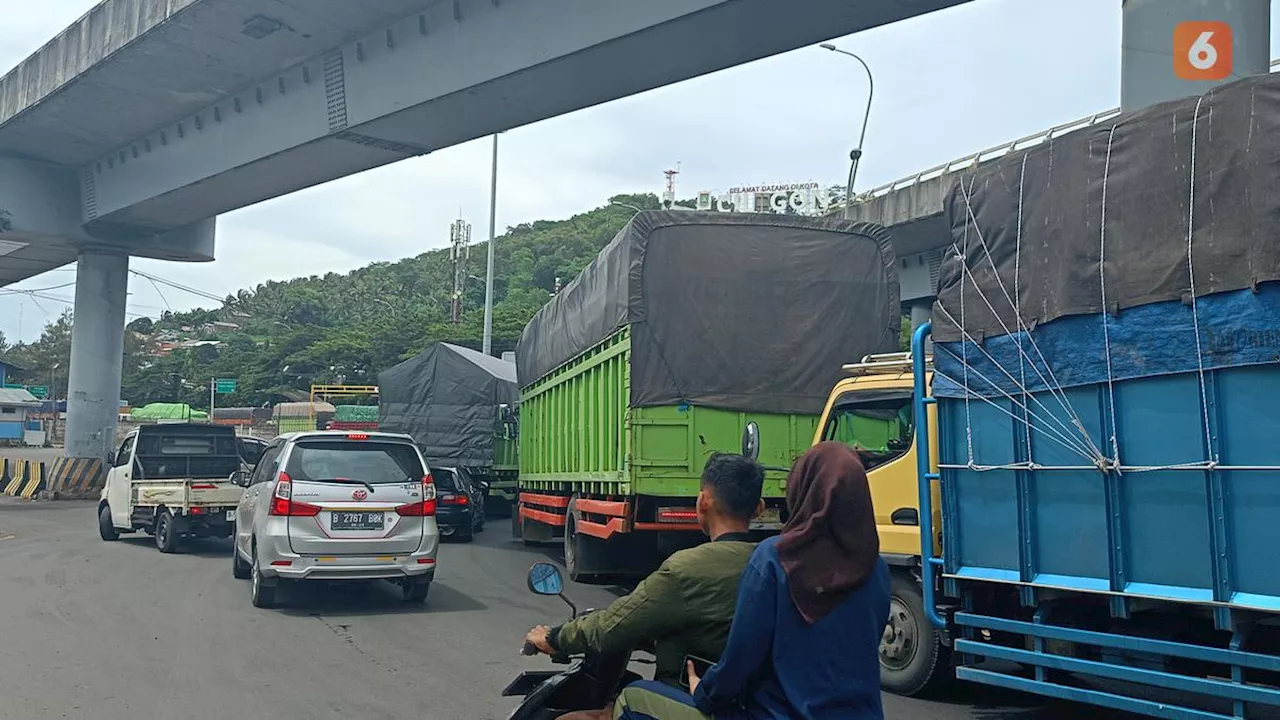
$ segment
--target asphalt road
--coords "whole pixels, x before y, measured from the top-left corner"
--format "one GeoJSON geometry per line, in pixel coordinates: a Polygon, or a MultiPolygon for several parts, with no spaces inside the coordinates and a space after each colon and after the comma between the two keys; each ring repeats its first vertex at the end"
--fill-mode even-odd
{"type": "MultiPolygon", "coordinates": [[[[568,614],[560,600],[530,595],[523,582],[529,564],[558,554],[528,549],[510,542],[507,521],[497,520],[472,544],[447,544],[441,549],[438,577],[425,608],[404,606],[393,586],[349,589],[309,586],[285,596],[283,609],[264,611],[250,606],[248,584],[231,578],[229,542],[200,543],[179,555],[161,555],[146,535],[105,544],[98,537],[91,503],[32,504],[0,499],[0,719],[144,720],[252,718],[256,720],[372,720],[504,718],[513,704],[498,693],[520,669],[549,667],[545,660],[520,657],[517,651],[525,629],[538,622],[556,622],[568,614]]],[[[952,703],[930,703],[886,696],[886,716],[896,720],[1063,720],[1087,713],[1096,720],[1105,717],[1092,709],[1069,706],[1045,707],[1032,699],[974,689],[952,703]]],[[[606,588],[571,586],[567,593],[581,606],[603,606],[617,595],[606,588]]]]}

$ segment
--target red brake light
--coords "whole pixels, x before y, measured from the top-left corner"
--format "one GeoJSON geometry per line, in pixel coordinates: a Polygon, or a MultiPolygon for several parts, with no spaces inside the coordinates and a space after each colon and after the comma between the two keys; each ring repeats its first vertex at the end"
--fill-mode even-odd
{"type": "Polygon", "coordinates": [[[439,501],[441,504],[452,505],[469,505],[469,497],[464,494],[450,494],[440,496],[439,501]]]}
{"type": "Polygon", "coordinates": [[[284,516],[313,517],[318,515],[321,511],[321,507],[307,503],[292,501],[291,497],[292,481],[286,472],[280,472],[270,506],[269,514],[273,516],[284,516]]]}
{"type": "Polygon", "coordinates": [[[697,510],[690,508],[664,507],[658,509],[657,516],[657,522],[676,523],[689,523],[698,522],[697,510]]]}
{"type": "Polygon", "coordinates": [[[346,436],[348,440],[354,440],[358,441],[367,440],[369,436],[365,433],[350,433],[346,436]]]}
{"type": "Polygon", "coordinates": [[[423,501],[402,505],[396,508],[397,514],[408,517],[433,517],[436,513],[436,506],[437,502],[435,488],[431,477],[428,473],[422,480],[423,501]]]}

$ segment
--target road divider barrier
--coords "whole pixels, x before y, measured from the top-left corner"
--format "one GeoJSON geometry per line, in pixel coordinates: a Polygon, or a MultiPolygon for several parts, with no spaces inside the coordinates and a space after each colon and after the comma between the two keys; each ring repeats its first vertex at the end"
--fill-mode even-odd
{"type": "Polygon", "coordinates": [[[105,485],[107,473],[107,465],[104,460],[93,458],[59,458],[53,466],[48,486],[49,495],[56,500],[96,499],[105,485]]]}
{"type": "Polygon", "coordinates": [[[35,498],[37,494],[47,489],[45,462],[40,461],[7,458],[0,460],[0,488],[5,496],[20,497],[30,500],[35,498]]]}

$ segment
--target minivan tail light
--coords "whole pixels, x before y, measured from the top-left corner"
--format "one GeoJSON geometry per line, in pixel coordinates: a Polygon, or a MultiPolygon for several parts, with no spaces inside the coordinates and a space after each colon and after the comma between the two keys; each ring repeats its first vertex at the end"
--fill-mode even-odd
{"type": "Polygon", "coordinates": [[[278,477],[268,513],[273,516],[302,517],[315,517],[322,511],[320,507],[309,503],[297,502],[291,499],[292,481],[287,473],[281,472],[278,477]]]}
{"type": "Polygon", "coordinates": [[[433,517],[436,513],[437,499],[434,484],[429,474],[422,478],[422,501],[399,506],[395,509],[398,515],[408,517],[433,517]]]}
{"type": "Polygon", "coordinates": [[[449,505],[460,505],[464,506],[469,505],[469,497],[465,494],[447,494],[440,496],[439,500],[440,504],[449,505]]]}

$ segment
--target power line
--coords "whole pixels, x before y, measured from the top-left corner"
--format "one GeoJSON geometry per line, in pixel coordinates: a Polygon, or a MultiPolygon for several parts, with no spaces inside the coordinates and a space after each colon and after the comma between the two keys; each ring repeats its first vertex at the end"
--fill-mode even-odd
{"type": "Polygon", "coordinates": [[[157,276],[141,271],[131,269],[130,273],[149,280],[153,282],[157,282],[178,290],[222,304],[226,302],[225,297],[217,295],[188,286],[157,276]]]}

